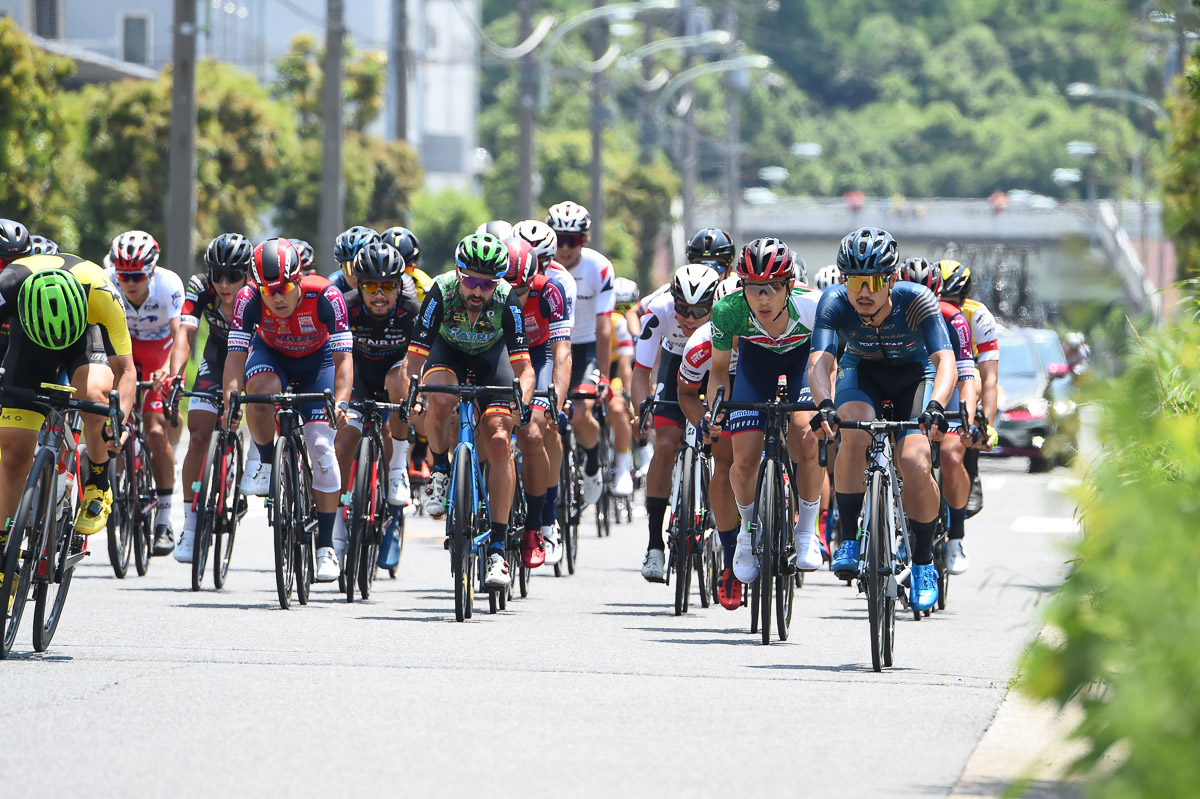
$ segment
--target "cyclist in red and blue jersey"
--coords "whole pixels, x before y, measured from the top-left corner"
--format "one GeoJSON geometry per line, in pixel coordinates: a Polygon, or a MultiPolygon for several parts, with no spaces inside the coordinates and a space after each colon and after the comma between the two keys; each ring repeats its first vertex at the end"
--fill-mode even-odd
{"type": "MultiPolygon", "coordinates": [[[[951,397],[956,380],[955,358],[936,297],[924,286],[897,281],[898,245],[889,232],[865,226],[843,238],[836,261],[845,279],[844,284],[825,289],[818,308],[809,371],[813,399],[819,406],[812,428],[831,438],[841,420],[871,421],[883,414],[885,401],[893,404],[897,418],[920,421],[924,435],[896,434],[896,461],[903,483],[903,507],[912,521],[913,542],[910,605],[919,610],[929,609],[937,600],[937,575],[933,563],[932,541],[940,497],[931,473],[930,441],[940,441],[948,428],[944,410],[951,397]],[[839,336],[846,340],[846,350],[839,363],[835,358],[839,336]]],[[[865,495],[864,473],[869,434],[858,430],[845,430],[835,466],[841,542],[833,558],[832,570],[844,579],[857,573],[860,557],[857,524],[865,495]]]]}
{"type": "MultiPolygon", "coordinates": [[[[245,286],[236,297],[223,378],[224,390],[229,400],[244,387],[250,394],[275,394],[292,385],[298,393],[322,392],[331,388],[337,403],[336,419],[328,420],[323,402],[307,403],[302,409],[305,421],[303,428],[312,467],[312,485],[318,525],[316,579],[321,582],[337,581],[341,566],[332,542],[341,481],[334,443],[334,424],[339,428],[347,423],[346,409],[353,383],[353,343],[343,294],[320,275],[301,276],[299,254],[288,239],[272,237],[255,247],[252,266],[255,286],[245,286]]],[[[255,472],[247,472],[241,485],[245,494],[263,496],[268,493],[275,450],[275,409],[256,403],[246,409],[247,425],[261,460],[255,472]]]]}

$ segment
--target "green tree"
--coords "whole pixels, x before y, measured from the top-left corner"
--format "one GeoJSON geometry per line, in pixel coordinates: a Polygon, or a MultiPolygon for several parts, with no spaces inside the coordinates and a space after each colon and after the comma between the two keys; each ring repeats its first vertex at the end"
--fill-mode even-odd
{"type": "Polygon", "coordinates": [[[422,188],[413,199],[411,228],[421,241],[421,268],[431,275],[439,274],[452,265],[454,250],[458,242],[465,236],[473,233],[479,224],[491,218],[487,207],[481,199],[471,194],[449,188],[437,191],[422,188]]]}
{"type": "Polygon", "coordinates": [[[1192,278],[1200,277],[1200,65],[1194,57],[1189,62],[1181,89],[1169,103],[1170,112],[1171,147],[1163,186],[1164,225],[1175,246],[1181,276],[1192,278]]]}

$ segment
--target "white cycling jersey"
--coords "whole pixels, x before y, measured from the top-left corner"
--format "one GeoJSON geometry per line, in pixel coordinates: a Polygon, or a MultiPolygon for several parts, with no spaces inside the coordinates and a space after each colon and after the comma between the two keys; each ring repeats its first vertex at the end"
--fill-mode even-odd
{"type": "Polygon", "coordinates": [[[641,320],[642,331],[636,343],[636,365],[646,369],[653,369],[660,348],[671,355],[683,355],[689,337],[682,329],[677,319],[674,308],[675,304],[673,295],[668,292],[655,297],[648,307],[641,320]]]}
{"type": "MultiPolygon", "coordinates": [[[[687,340],[678,378],[681,382],[694,386],[703,385],[711,371],[712,339],[712,322],[706,322],[687,340]]],[[[735,345],[732,351],[728,372],[732,375],[736,374],[738,355],[738,349],[735,345]]]]}
{"type": "Polygon", "coordinates": [[[155,268],[149,279],[149,292],[145,301],[135,308],[120,288],[115,269],[111,267],[105,270],[122,302],[131,339],[142,341],[158,341],[171,337],[170,320],[180,318],[184,301],[184,286],[180,276],[160,266],[155,268]]]}
{"type": "Polygon", "coordinates": [[[615,307],[615,297],[613,291],[615,272],[613,265],[605,256],[590,248],[584,247],[576,265],[566,270],[574,277],[577,289],[576,316],[572,337],[572,344],[583,344],[596,342],[596,319],[598,315],[611,313],[615,307]]]}

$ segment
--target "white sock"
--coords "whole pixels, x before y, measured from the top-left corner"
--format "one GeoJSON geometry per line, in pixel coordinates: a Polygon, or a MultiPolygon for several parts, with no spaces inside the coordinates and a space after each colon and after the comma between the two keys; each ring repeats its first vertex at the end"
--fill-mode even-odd
{"type": "Polygon", "coordinates": [[[815,532],[815,522],[819,512],[820,503],[819,499],[812,502],[806,501],[801,498],[798,513],[798,519],[794,530],[798,533],[802,531],[815,532]]]}
{"type": "Polygon", "coordinates": [[[333,533],[333,542],[345,545],[348,541],[348,530],[345,521],[345,510],[344,506],[340,506],[337,511],[335,518],[335,523],[333,533]]]}
{"type": "Polygon", "coordinates": [[[392,439],[393,448],[392,455],[389,464],[389,470],[402,470],[407,469],[407,460],[409,448],[409,442],[406,440],[392,439]]]}
{"type": "Polygon", "coordinates": [[[741,519],[741,525],[740,532],[745,534],[749,533],[750,524],[754,518],[755,512],[755,502],[745,506],[738,502],[738,507],[741,519]]]}
{"type": "Polygon", "coordinates": [[[170,526],[170,519],[173,500],[173,494],[166,495],[158,495],[158,504],[156,510],[155,524],[158,525],[164,524],[170,526]]]}
{"type": "Polygon", "coordinates": [[[615,464],[615,471],[618,476],[631,471],[631,452],[627,450],[625,451],[616,453],[615,464]]]}
{"type": "Polygon", "coordinates": [[[183,527],[184,531],[195,532],[197,516],[192,504],[193,503],[185,503],[184,510],[184,523],[183,527]]]}

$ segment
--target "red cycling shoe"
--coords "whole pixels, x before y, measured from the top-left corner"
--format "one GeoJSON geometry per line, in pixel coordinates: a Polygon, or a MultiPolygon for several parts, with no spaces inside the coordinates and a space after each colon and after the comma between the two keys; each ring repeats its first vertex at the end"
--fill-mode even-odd
{"type": "Polygon", "coordinates": [[[718,581],[717,594],[718,600],[722,607],[728,610],[737,610],[742,604],[742,583],[733,574],[732,569],[726,568],[721,574],[718,581]]]}
{"type": "Polygon", "coordinates": [[[541,533],[537,530],[527,530],[522,548],[522,559],[523,565],[527,568],[536,568],[542,565],[545,561],[546,554],[543,546],[541,533]]]}

